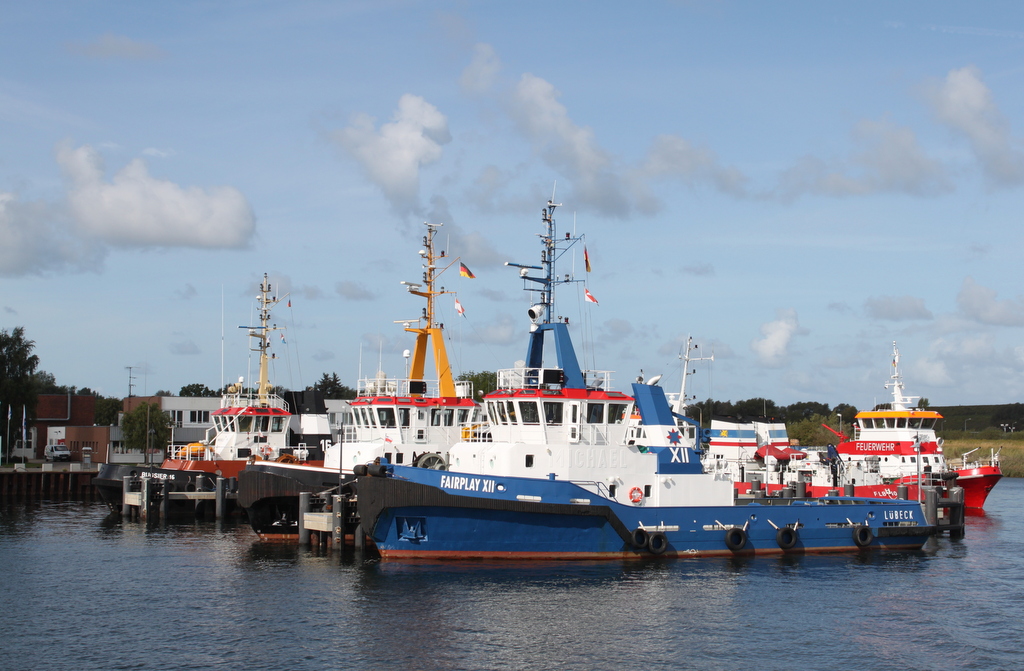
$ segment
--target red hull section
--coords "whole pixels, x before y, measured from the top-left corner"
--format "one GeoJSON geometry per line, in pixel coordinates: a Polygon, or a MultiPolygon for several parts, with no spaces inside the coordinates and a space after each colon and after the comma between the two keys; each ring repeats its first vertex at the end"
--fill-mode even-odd
{"type": "Polygon", "coordinates": [[[957,484],[964,489],[965,497],[965,508],[983,508],[988,495],[1002,477],[1001,471],[998,466],[980,466],[973,468],[961,469],[957,471],[958,475],[957,484]]]}

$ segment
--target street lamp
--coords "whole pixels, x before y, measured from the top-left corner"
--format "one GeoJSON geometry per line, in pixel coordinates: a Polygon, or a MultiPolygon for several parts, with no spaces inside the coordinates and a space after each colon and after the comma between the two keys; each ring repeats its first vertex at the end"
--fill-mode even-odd
{"type": "Polygon", "coordinates": [[[970,418],[964,420],[964,428],[963,430],[965,434],[967,431],[967,424],[970,420],[971,422],[970,418]]]}

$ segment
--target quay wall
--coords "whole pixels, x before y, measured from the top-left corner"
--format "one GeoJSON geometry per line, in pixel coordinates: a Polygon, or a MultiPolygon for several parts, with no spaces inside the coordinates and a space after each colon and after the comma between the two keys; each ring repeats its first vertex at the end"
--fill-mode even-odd
{"type": "Polygon", "coordinates": [[[67,470],[15,469],[0,469],[0,498],[10,500],[24,500],[36,498],[69,498],[87,500],[99,500],[98,492],[92,484],[92,480],[98,472],[95,468],[87,470],[67,470]]]}

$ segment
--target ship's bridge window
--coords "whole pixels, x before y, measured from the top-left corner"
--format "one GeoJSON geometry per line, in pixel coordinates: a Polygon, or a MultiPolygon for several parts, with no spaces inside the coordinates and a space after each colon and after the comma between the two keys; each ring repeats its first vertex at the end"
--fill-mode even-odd
{"type": "Polygon", "coordinates": [[[399,422],[402,427],[410,427],[410,409],[406,407],[402,407],[398,409],[399,418],[399,422]]]}
{"type": "Polygon", "coordinates": [[[239,432],[250,432],[252,429],[252,416],[240,416],[238,419],[239,432]]]}
{"type": "Polygon", "coordinates": [[[360,411],[363,415],[364,422],[367,427],[375,427],[376,425],[374,420],[374,416],[371,408],[360,408],[360,411]]]}
{"type": "Polygon", "coordinates": [[[563,420],[563,404],[560,402],[547,401],[543,403],[545,416],[545,423],[548,425],[561,425],[563,420]]]}
{"type": "Polygon", "coordinates": [[[933,429],[935,422],[935,418],[928,418],[923,420],[922,425],[922,429],[933,429]]]}
{"type": "Polygon", "coordinates": [[[469,419],[470,412],[469,409],[458,409],[458,423],[461,425],[466,423],[469,419]]]}
{"type": "Polygon", "coordinates": [[[520,401],[519,404],[523,424],[539,424],[540,422],[539,410],[536,401],[520,401]]]}
{"type": "Polygon", "coordinates": [[[605,407],[603,403],[587,403],[587,412],[586,423],[599,424],[604,423],[604,411],[605,407]]]}
{"type": "Polygon", "coordinates": [[[380,426],[384,428],[394,428],[397,426],[394,408],[377,408],[377,413],[380,426]]]}
{"type": "Polygon", "coordinates": [[[277,433],[283,432],[285,427],[285,418],[280,416],[276,416],[272,418],[271,431],[277,433]]]}
{"type": "Polygon", "coordinates": [[[489,402],[492,407],[490,414],[493,417],[501,424],[507,424],[508,422],[503,401],[498,401],[496,402],[489,402]]]}
{"type": "Polygon", "coordinates": [[[264,433],[269,431],[269,424],[270,416],[258,416],[253,418],[253,430],[259,432],[264,433]]]}
{"type": "Polygon", "coordinates": [[[435,427],[441,425],[441,408],[432,408],[431,410],[430,425],[435,427]]]}
{"type": "Polygon", "coordinates": [[[516,413],[515,406],[513,401],[509,400],[507,403],[507,408],[509,419],[510,424],[514,424],[517,423],[517,418],[516,413]]]}
{"type": "Polygon", "coordinates": [[[896,428],[907,428],[907,419],[905,418],[897,418],[896,421],[896,428]]]}
{"type": "Polygon", "coordinates": [[[626,404],[611,403],[608,407],[608,423],[620,424],[624,423],[628,415],[627,414],[628,405],[626,404]]]}
{"type": "Polygon", "coordinates": [[[455,414],[455,408],[445,408],[443,412],[444,422],[444,426],[453,426],[454,422],[455,414]]]}
{"type": "Polygon", "coordinates": [[[918,429],[922,428],[923,418],[910,418],[909,423],[909,427],[913,429],[918,429]]]}
{"type": "Polygon", "coordinates": [[[885,424],[885,428],[889,428],[890,429],[894,428],[894,419],[892,418],[887,418],[884,420],[885,424]]]}

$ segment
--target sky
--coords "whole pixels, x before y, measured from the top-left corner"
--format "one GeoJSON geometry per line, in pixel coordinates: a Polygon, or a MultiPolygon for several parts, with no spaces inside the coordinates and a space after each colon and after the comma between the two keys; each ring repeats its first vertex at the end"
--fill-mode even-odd
{"type": "Polygon", "coordinates": [[[120,2],[38,2],[5,5],[0,24],[0,329],[24,328],[44,369],[60,383],[120,396],[205,384],[212,388],[255,372],[244,327],[252,323],[257,287],[266,272],[278,297],[272,383],[300,389],[333,372],[351,386],[379,370],[401,378],[412,339],[396,322],[417,316],[423,304],[399,283],[420,280],[423,222],[440,223],[439,247],[471,268],[475,280],[449,269],[440,282],[466,309],[459,317],[451,295],[437,300],[455,373],[510,368],[525,356],[530,299],[510,262],[537,263],[542,206],[555,194],[557,229],[583,235],[593,272],[585,273],[578,245],[558,269],[581,281],[558,290],[555,310],[569,319],[583,367],[611,371],[618,389],[642,374],[677,392],[686,337],[699,345],[686,391],[700,398],[848,403],[862,409],[887,400],[893,341],[899,345],[906,392],[939,406],[1024,401],[1024,294],[1021,265],[1024,201],[1024,8],[1018,2],[648,2],[630,6],[609,2],[120,2]],[[582,301],[584,287],[600,302],[582,301]]]}

